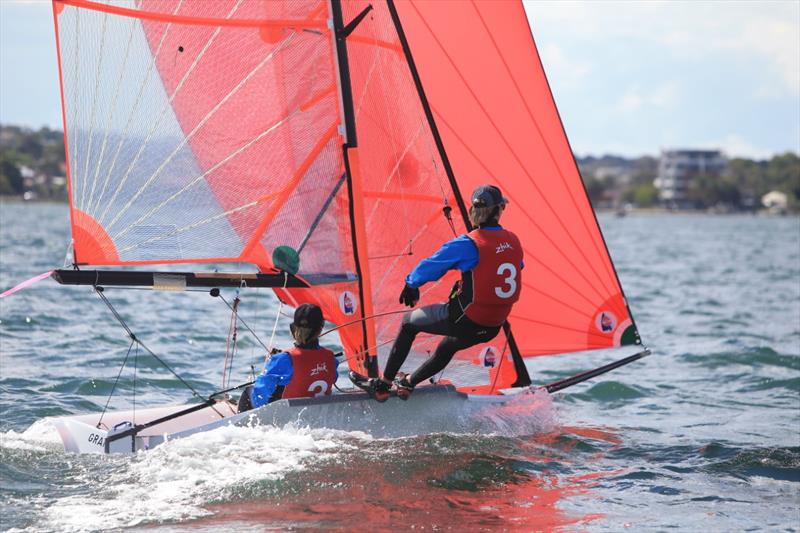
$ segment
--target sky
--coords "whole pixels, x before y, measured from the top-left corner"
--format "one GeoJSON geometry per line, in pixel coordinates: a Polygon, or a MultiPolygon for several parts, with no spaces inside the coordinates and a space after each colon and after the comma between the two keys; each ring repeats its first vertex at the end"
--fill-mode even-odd
{"type": "MultiPolygon", "coordinates": [[[[664,148],[721,148],[727,155],[762,159],[787,151],[800,152],[800,0],[758,1],[524,1],[531,27],[573,149],[579,156],[610,154],[626,156],[657,155],[664,148]]],[[[47,0],[0,0],[0,123],[62,129],[51,1],[47,0]]]]}

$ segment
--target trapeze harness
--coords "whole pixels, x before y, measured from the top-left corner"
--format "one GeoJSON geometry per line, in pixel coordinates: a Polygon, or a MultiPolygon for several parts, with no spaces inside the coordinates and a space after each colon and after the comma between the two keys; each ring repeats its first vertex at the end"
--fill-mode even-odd
{"type": "Polygon", "coordinates": [[[502,325],[510,313],[514,303],[519,300],[522,281],[522,270],[523,252],[519,239],[511,232],[503,229],[497,230],[488,230],[476,229],[467,234],[477,247],[479,255],[479,262],[472,270],[462,273],[462,279],[459,287],[453,298],[457,304],[455,322],[465,315],[473,323],[484,326],[495,327],[502,325]]]}

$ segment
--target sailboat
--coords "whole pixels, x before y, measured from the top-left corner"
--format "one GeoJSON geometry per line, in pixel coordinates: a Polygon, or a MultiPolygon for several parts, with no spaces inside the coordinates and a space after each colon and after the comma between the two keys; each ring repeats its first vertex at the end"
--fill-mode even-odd
{"type": "MultiPolygon", "coordinates": [[[[225,424],[298,422],[315,426],[368,431],[378,436],[474,429],[474,420],[453,413],[507,402],[534,389],[525,362],[529,358],[610,349],[628,350],[628,355],[608,365],[544,386],[552,392],[622,366],[646,354],[561,123],[521,2],[388,0],[53,0],[68,174],[73,264],[52,274],[62,284],[92,286],[124,327],[133,347],[148,348],[127,326],[113,304],[113,292],[134,286],[168,290],[271,287],[283,305],[317,304],[337,329],[348,368],[362,375],[377,376],[401,321],[396,298],[406,273],[454,235],[471,230],[463,195],[482,183],[496,184],[511,201],[502,223],[522,238],[526,265],[521,297],[500,334],[490,343],[460,351],[437,382],[419,386],[409,401],[378,404],[356,389],[312,398],[280,400],[241,415],[220,390],[196,404],[71,416],[53,419],[67,450],[79,452],[132,452],[225,424]],[[255,266],[256,272],[223,271],[244,263],[255,266]],[[180,271],[181,264],[195,265],[196,271],[180,271]]],[[[421,304],[446,300],[457,275],[453,272],[423,290],[421,304]]],[[[420,335],[404,368],[415,369],[438,339],[420,335]]]]}

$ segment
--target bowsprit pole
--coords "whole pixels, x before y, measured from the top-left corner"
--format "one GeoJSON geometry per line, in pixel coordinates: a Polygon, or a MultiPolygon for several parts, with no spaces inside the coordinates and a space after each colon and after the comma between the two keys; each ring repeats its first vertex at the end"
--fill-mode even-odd
{"type": "Polygon", "coordinates": [[[541,386],[549,393],[556,392],[593,378],[640,359],[651,354],[650,349],[644,349],[643,351],[589,371],[574,375],[552,383],[541,386]]]}

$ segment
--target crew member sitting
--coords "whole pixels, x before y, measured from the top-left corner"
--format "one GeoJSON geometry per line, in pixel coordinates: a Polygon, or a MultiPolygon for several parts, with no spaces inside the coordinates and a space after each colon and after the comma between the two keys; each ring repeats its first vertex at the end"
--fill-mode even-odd
{"type": "Polygon", "coordinates": [[[290,330],[295,341],[295,348],[272,355],[266,363],[264,372],[256,378],[254,385],[246,387],[239,400],[238,411],[243,412],[283,398],[312,397],[331,394],[333,385],[337,378],[337,362],[332,351],[320,347],[318,339],[324,325],[323,313],[318,306],[311,304],[302,304],[296,309],[290,330]]]}

